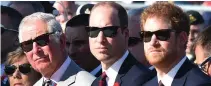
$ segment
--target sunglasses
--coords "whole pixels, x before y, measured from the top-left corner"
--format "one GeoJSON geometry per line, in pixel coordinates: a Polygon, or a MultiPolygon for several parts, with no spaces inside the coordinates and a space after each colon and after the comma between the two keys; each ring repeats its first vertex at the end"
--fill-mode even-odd
{"type": "Polygon", "coordinates": [[[150,42],[153,35],[154,34],[155,34],[157,39],[161,41],[167,41],[170,37],[171,33],[170,35],[171,32],[176,32],[176,30],[170,29],[161,29],[163,30],[153,31],[155,32],[145,31],[141,31],[140,34],[141,38],[143,38],[143,41],[146,42],[150,42]]]}
{"type": "Polygon", "coordinates": [[[5,65],[5,69],[4,70],[7,75],[12,75],[18,67],[19,71],[23,74],[26,74],[30,72],[31,70],[31,65],[27,63],[25,64],[20,65],[17,67],[14,65],[5,65]]]}
{"type": "Polygon", "coordinates": [[[13,29],[8,29],[4,27],[1,27],[1,34],[2,34],[7,31],[17,32],[18,34],[18,31],[13,29]]]}
{"type": "Polygon", "coordinates": [[[28,52],[32,50],[33,48],[33,42],[35,42],[40,46],[42,47],[48,45],[49,41],[49,35],[54,33],[47,33],[42,35],[41,35],[32,40],[25,41],[21,43],[20,44],[20,45],[23,50],[23,51],[28,52]]]}
{"type": "Polygon", "coordinates": [[[129,37],[129,39],[128,46],[131,47],[137,45],[140,41],[141,43],[142,39],[137,37],[129,37]]]}
{"type": "Polygon", "coordinates": [[[111,37],[111,38],[116,36],[118,28],[121,28],[118,26],[109,26],[105,27],[101,27],[103,28],[95,27],[86,27],[86,29],[88,33],[89,37],[93,38],[97,37],[100,31],[102,31],[104,36],[107,37],[111,37]]]}
{"type": "Polygon", "coordinates": [[[209,57],[200,64],[198,66],[202,71],[206,71],[206,65],[205,64],[211,61],[211,57],[209,57]]]}

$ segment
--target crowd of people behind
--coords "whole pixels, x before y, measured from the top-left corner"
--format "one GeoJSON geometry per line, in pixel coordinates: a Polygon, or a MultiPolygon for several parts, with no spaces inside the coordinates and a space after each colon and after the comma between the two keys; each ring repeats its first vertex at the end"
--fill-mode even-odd
{"type": "Polygon", "coordinates": [[[24,86],[211,86],[211,12],[207,12],[201,13],[194,10],[189,10],[185,11],[173,3],[169,2],[156,2],[148,6],[136,9],[131,9],[127,10],[118,3],[109,1],[107,2],[102,1],[94,4],[77,5],[74,1],[56,1],[52,3],[45,1],[10,1],[7,6],[1,6],[1,86],[13,86],[17,85],[24,86]]]}

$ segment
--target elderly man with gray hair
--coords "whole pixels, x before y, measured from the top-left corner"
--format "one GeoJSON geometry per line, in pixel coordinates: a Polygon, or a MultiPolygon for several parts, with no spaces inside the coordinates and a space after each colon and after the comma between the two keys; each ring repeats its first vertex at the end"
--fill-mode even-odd
{"type": "Polygon", "coordinates": [[[43,77],[37,82],[33,85],[36,86],[44,86],[55,85],[60,86],[58,85],[65,86],[69,85],[74,86],[89,86],[95,78],[95,77],[88,73],[89,72],[82,71],[82,69],[72,60],[70,58],[65,50],[66,45],[66,41],[65,36],[59,23],[55,18],[53,15],[40,12],[37,12],[25,17],[21,22],[21,23],[19,27],[19,41],[21,45],[21,46],[25,53],[29,62],[35,70],[41,73],[43,77]]]}

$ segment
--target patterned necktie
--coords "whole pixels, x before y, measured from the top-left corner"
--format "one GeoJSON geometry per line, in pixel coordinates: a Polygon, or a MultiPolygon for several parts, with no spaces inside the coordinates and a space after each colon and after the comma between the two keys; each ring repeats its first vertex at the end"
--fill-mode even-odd
{"type": "Polygon", "coordinates": [[[50,79],[46,79],[48,80],[45,80],[42,86],[51,86],[52,85],[52,81],[50,79]]]}
{"type": "Polygon", "coordinates": [[[164,86],[164,85],[160,79],[159,84],[159,86],[164,86]]]}
{"type": "Polygon", "coordinates": [[[106,79],[107,76],[105,72],[104,71],[100,77],[99,84],[99,86],[107,86],[106,79]]]}

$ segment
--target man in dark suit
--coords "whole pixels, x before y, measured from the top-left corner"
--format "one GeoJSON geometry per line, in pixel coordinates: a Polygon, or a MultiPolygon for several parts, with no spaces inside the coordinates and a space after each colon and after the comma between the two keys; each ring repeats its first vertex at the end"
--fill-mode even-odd
{"type": "Polygon", "coordinates": [[[94,75],[96,75],[96,74],[101,68],[100,62],[94,57],[90,51],[89,44],[89,40],[88,35],[85,29],[85,28],[88,24],[89,18],[89,14],[80,14],[75,16],[66,23],[65,36],[66,34],[66,49],[68,53],[68,54],[71,58],[73,60],[82,68],[94,75]]]}
{"type": "Polygon", "coordinates": [[[211,86],[211,79],[206,75],[202,72],[201,72],[199,68],[190,62],[185,55],[185,48],[187,41],[187,33],[189,32],[187,28],[189,28],[189,20],[187,16],[182,10],[182,9],[178,7],[173,4],[166,2],[157,2],[145,9],[141,16],[141,29],[142,27],[141,37],[143,38],[144,44],[144,49],[146,57],[150,64],[154,66],[157,72],[157,76],[155,77],[151,80],[144,84],[144,86],[198,86],[211,86]]]}
{"type": "Polygon", "coordinates": [[[99,2],[99,3],[95,5],[92,9],[90,16],[90,17],[89,27],[85,28],[87,29],[89,35],[89,39],[90,49],[93,55],[101,62],[102,68],[102,75],[95,80],[92,84],[92,86],[120,86],[118,85],[125,86],[136,86],[141,85],[147,81],[152,77],[151,71],[138,62],[132,55],[128,50],[128,42],[129,34],[127,26],[128,28],[128,18],[126,10],[120,5],[114,2],[99,2]]]}
{"type": "Polygon", "coordinates": [[[144,53],[144,48],[143,43],[141,39],[139,34],[140,30],[140,14],[143,12],[144,8],[143,6],[143,8],[135,9],[128,10],[128,18],[129,16],[128,22],[129,36],[129,40],[128,47],[129,45],[129,50],[136,59],[141,63],[147,67],[150,67],[151,66],[146,59],[144,53]]]}

